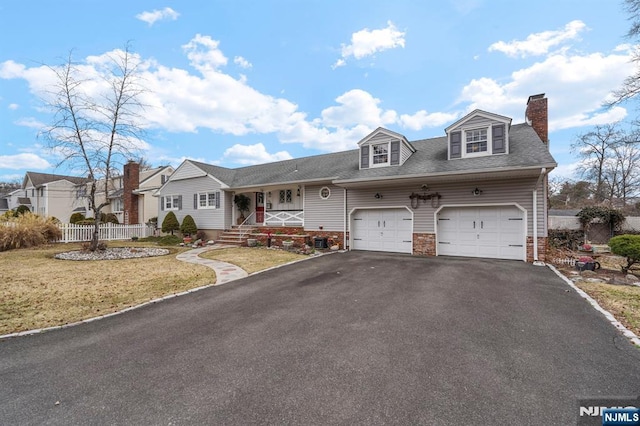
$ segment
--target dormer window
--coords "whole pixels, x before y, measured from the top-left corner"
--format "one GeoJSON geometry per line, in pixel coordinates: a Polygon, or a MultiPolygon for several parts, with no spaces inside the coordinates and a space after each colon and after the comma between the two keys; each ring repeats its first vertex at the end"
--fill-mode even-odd
{"type": "Polygon", "coordinates": [[[371,163],[373,167],[378,166],[387,165],[389,161],[389,155],[388,157],[389,149],[389,143],[382,143],[380,144],[376,144],[372,145],[372,159],[371,163]]]}
{"type": "Polygon", "coordinates": [[[480,129],[476,129],[470,130],[465,131],[466,141],[466,153],[468,154],[483,153],[487,151],[488,142],[487,135],[487,128],[480,129]]]}
{"type": "Polygon", "coordinates": [[[358,143],[360,150],[360,169],[379,167],[400,166],[416,151],[404,136],[386,129],[378,128],[358,143]]]}
{"type": "Polygon", "coordinates": [[[475,110],[447,128],[446,131],[448,139],[448,159],[454,159],[501,154],[508,154],[509,150],[508,145],[509,133],[509,129],[511,122],[510,118],[494,114],[479,110],[475,110]]]}

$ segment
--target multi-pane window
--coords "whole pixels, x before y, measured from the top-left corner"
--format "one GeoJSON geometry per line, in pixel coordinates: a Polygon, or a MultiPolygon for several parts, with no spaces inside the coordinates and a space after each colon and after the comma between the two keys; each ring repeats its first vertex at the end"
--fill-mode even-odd
{"type": "Polygon", "coordinates": [[[287,203],[291,203],[292,201],[292,192],[291,188],[286,190],[280,190],[279,193],[279,203],[282,204],[287,203]]]}
{"type": "Polygon", "coordinates": [[[122,199],[120,198],[113,200],[113,211],[116,212],[120,212],[124,210],[124,204],[122,199]]]}
{"type": "Polygon", "coordinates": [[[208,193],[199,193],[198,196],[198,208],[200,209],[215,208],[216,204],[216,193],[214,192],[210,192],[208,193]]]}
{"type": "Polygon", "coordinates": [[[164,199],[164,209],[167,210],[178,210],[180,206],[179,207],[180,201],[180,197],[177,195],[171,195],[169,196],[165,196],[164,199]]]}
{"type": "Polygon", "coordinates": [[[481,129],[470,130],[465,132],[466,136],[466,154],[474,153],[487,152],[487,129],[485,128],[481,129]]]}
{"type": "Polygon", "coordinates": [[[372,145],[372,164],[388,164],[388,143],[384,143],[382,144],[378,144],[372,145]]]}

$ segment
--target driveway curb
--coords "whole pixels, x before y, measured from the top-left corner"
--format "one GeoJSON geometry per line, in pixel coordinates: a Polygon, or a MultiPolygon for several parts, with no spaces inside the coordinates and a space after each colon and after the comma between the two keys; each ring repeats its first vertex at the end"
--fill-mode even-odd
{"type": "Polygon", "coordinates": [[[609,322],[634,344],[640,348],[640,339],[637,335],[627,328],[620,322],[608,311],[598,304],[599,303],[584,291],[575,285],[575,283],[565,276],[552,265],[548,264],[546,265],[579,294],[582,297],[588,301],[594,308],[605,316],[609,322]]]}

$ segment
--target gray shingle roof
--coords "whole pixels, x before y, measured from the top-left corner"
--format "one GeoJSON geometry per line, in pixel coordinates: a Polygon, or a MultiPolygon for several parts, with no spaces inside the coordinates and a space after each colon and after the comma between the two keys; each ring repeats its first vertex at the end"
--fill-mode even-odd
{"type": "Polygon", "coordinates": [[[66,180],[74,184],[80,184],[88,182],[88,179],[80,177],[52,174],[32,172],[26,172],[26,177],[31,180],[32,184],[37,187],[37,186],[56,181],[66,180]]]}
{"type": "Polygon", "coordinates": [[[524,123],[511,126],[509,133],[509,155],[495,155],[451,160],[447,159],[447,140],[446,136],[415,141],[410,143],[416,150],[401,167],[382,167],[359,170],[359,149],[232,169],[191,161],[200,168],[233,188],[316,180],[372,180],[396,177],[421,175],[425,176],[452,173],[462,173],[501,170],[510,170],[529,167],[544,167],[551,168],[557,165],[550,153],[531,126],[524,123]]]}

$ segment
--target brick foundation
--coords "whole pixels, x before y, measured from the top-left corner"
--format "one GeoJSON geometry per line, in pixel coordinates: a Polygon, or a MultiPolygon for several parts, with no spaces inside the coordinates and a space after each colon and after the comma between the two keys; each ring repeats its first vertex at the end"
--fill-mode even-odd
{"type": "MultiPolygon", "coordinates": [[[[538,261],[546,261],[546,256],[548,240],[546,237],[538,237],[538,261]]],[[[534,262],[533,251],[533,237],[529,236],[527,238],[527,253],[526,251],[527,262],[534,262]]]]}
{"type": "Polygon", "coordinates": [[[413,255],[436,256],[436,238],[435,234],[418,233],[413,233],[413,255]]]}
{"type": "Polygon", "coordinates": [[[306,244],[314,248],[314,237],[327,238],[328,247],[338,245],[340,249],[344,249],[344,245],[343,232],[325,231],[306,231],[301,227],[277,227],[273,228],[265,227],[258,228],[259,233],[250,234],[248,238],[254,238],[263,245],[267,246],[268,233],[271,233],[271,246],[282,246],[282,241],[293,241],[293,247],[302,247],[306,244]]]}

